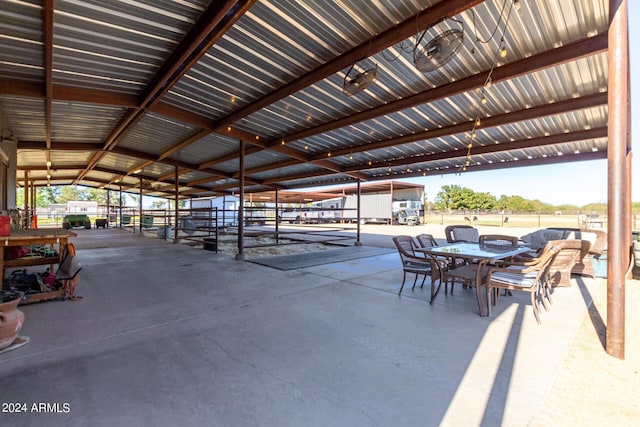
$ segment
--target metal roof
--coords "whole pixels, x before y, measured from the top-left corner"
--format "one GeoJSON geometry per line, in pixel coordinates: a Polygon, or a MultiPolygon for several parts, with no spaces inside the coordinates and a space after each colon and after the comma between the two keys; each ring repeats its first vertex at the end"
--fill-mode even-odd
{"type": "Polygon", "coordinates": [[[9,0],[0,2],[0,102],[6,130],[18,140],[18,180],[24,180],[23,170],[36,185],[80,183],[105,188],[134,187],[143,181],[149,193],[174,195],[176,171],[180,193],[192,197],[240,191],[240,150],[244,147],[245,192],[256,192],[402,178],[425,175],[607,158],[607,52],[608,0],[398,0],[364,1],[270,0],[183,1],[157,0],[109,2],[9,0]],[[463,44],[453,59],[431,72],[420,72],[413,63],[413,51],[449,29],[463,31],[463,44]],[[364,90],[348,97],[343,91],[346,73],[377,67],[379,80],[364,90]]]}

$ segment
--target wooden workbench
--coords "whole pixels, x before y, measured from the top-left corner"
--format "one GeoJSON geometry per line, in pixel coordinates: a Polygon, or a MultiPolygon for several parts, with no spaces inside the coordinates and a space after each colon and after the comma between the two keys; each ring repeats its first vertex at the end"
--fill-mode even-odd
{"type": "MultiPolygon", "coordinates": [[[[20,230],[11,230],[11,236],[0,236],[0,270],[2,273],[2,280],[4,280],[4,270],[7,268],[17,268],[40,265],[50,265],[50,271],[54,273],[54,265],[60,263],[63,249],[69,238],[76,237],[76,233],[68,230],[60,229],[22,229],[20,230]],[[34,245],[57,245],[57,249],[58,255],[35,258],[24,258],[12,260],[4,260],[5,247],[14,246],[32,246],[34,245]]],[[[65,297],[65,289],[62,289],[54,291],[26,295],[26,300],[22,302],[23,304],[65,297]]]]}

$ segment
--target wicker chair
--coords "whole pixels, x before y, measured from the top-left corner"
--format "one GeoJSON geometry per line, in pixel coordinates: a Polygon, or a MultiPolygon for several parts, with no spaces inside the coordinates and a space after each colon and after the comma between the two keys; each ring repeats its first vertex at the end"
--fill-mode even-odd
{"type": "Polygon", "coordinates": [[[429,234],[420,234],[416,236],[416,240],[417,240],[420,247],[429,247],[438,246],[438,244],[433,235],[429,234]]]}
{"type": "Polygon", "coordinates": [[[398,294],[400,296],[406,281],[407,273],[415,274],[414,282],[412,288],[414,289],[419,276],[423,276],[421,287],[423,286],[427,276],[431,276],[431,303],[437,293],[435,285],[441,279],[441,271],[439,265],[433,258],[429,257],[417,256],[414,251],[415,243],[412,236],[402,236],[396,236],[392,238],[393,241],[398,250],[402,262],[403,272],[403,281],[398,294]]]}
{"type": "Polygon", "coordinates": [[[549,244],[559,246],[560,250],[549,267],[550,282],[551,286],[571,286],[571,277],[572,271],[577,263],[582,261],[588,254],[590,246],[589,242],[585,240],[573,240],[559,240],[549,241],[549,244]]]}
{"type": "Polygon", "coordinates": [[[501,235],[493,234],[495,235],[480,235],[478,241],[480,245],[489,248],[502,249],[513,248],[517,248],[519,239],[515,236],[501,235]]]}
{"type": "Polygon", "coordinates": [[[467,225],[451,225],[446,227],[445,228],[445,234],[447,242],[451,243],[462,242],[466,242],[477,243],[479,240],[479,234],[478,230],[474,227],[467,225]]]}
{"type": "MultiPolygon", "coordinates": [[[[447,257],[443,257],[431,256],[437,262],[440,269],[440,273],[442,274],[441,283],[444,281],[445,287],[445,295],[449,294],[448,293],[448,280],[444,280],[445,277],[451,277],[447,276],[447,272],[457,266],[460,266],[466,264],[465,260],[457,258],[454,266],[451,262],[451,258],[447,257]]],[[[430,234],[420,234],[415,237],[419,246],[423,248],[439,246],[435,238],[430,234]]],[[[453,282],[452,284],[452,291],[453,289],[453,282]]]]}
{"type": "Polygon", "coordinates": [[[575,228],[545,228],[528,234],[521,237],[522,240],[526,242],[535,250],[542,248],[547,242],[555,240],[585,240],[590,242],[590,246],[586,256],[576,262],[572,270],[572,273],[586,276],[595,277],[595,272],[593,268],[593,260],[599,257],[605,251],[607,243],[607,233],[601,230],[594,229],[582,230],[575,228]]]}
{"type": "Polygon", "coordinates": [[[525,291],[530,293],[533,312],[537,322],[540,324],[540,307],[539,300],[541,300],[546,310],[550,309],[546,301],[552,302],[548,275],[549,267],[560,250],[558,245],[547,244],[541,252],[540,256],[525,262],[515,262],[507,266],[490,268],[488,271],[486,281],[486,292],[489,315],[491,314],[491,308],[490,299],[493,298],[493,306],[497,303],[500,289],[525,291]]]}

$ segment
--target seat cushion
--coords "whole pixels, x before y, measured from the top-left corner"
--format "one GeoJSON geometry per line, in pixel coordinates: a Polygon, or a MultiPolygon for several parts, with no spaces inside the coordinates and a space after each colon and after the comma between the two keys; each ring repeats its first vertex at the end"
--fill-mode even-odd
{"type": "Polygon", "coordinates": [[[543,234],[543,230],[539,230],[532,232],[521,237],[521,240],[525,242],[530,247],[535,250],[539,250],[545,246],[547,241],[543,234]]]}
{"type": "Polygon", "coordinates": [[[477,242],[479,239],[479,234],[477,229],[471,228],[459,228],[455,229],[454,236],[455,239],[464,241],[473,242],[477,242]]]}
{"type": "Polygon", "coordinates": [[[491,281],[503,283],[514,286],[525,288],[530,288],[535,285],[536,281],[537,271],[528,272],[523,274],[519,272],[523,269],[517,266],[509,267],[508,268],[513,270],[513,273],[500,271],[501,272],[496,272],[491,275],[491,281]]]}
{"type": "Polygon", "coordinates": [[[432,270],[431,269],[431,264],[426,262],[422,262],[406,260],[403,264],[405,268],[416,269],[432,270]]]}

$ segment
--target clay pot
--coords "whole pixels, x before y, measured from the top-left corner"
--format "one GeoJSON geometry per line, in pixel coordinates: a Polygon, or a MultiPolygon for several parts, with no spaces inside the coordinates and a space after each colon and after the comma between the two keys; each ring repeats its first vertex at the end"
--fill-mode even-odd
{"type": "Polygon", "coordinates": [[[19,334],[24,322],[24,314],[16,307],[21,300],[17,299],[11,301],[0,304],[0,351],[12,344],[19,334]]]}

